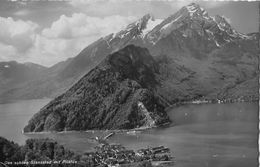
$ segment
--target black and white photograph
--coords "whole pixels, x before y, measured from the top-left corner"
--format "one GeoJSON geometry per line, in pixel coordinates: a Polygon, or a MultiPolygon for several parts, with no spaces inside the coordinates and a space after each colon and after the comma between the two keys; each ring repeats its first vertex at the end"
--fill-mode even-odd
{"type": "Polygon", "coordinates": [[[0,0],[0,167],[259,167],[259,104],[260,9],[260,1],[174,0],[0,0]]]}

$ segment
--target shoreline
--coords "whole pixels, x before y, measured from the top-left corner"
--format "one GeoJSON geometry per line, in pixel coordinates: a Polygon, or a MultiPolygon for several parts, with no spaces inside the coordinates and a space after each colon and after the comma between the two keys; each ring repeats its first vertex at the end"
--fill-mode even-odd
{"type": "Polygon", "coordinates": [[[53,98],[45,97],[41,98],[29,99],[16,99],[4,101],[0,101],[0,105],[6,104],[10,104],[14,103],[27,101],[34,100],[49,100],[49,101],[53,100],[53,98]]]}
{"type": "MultiPolygon", "coordinates": [[[[34,132],[24,132],[22,129],[21,133],[26,135],[26,134],[30,135],[37,134],[48,134],[55,133],[59,134],[68,133],[96,133],[98,132],[103,133],[105,132],[110,133],[108,132],[112,133],[112,132],[116,133],[120,133],[136,131],[142,131],[154,128],[156,128],[159,126],[155,126],[151,127],[142,127],[131,129],[109,130],[84,130],[80,131],[79,129],[79,131],[75,130],[63,131],[50,131],[34,132]]],[[[164,126],[169,124],[171,123],[166,123],[161,126],[164,126]]]]}
{"type": "MultiPolygon", "coordinates": [[[[25,135],[28,134],[28,135],[41,134],[51,134],[58,133],[56,134],[71,133],[98,133],[96,132],[103,133],[105,132],[110,133],[124,133],[128,134],[128,132],[131,132],[136,131],[140,132],[151,129],[161,127],[166,126],[171,124],[171,122],[167,122],[159,126],[146,127],[142,127],[131,129],[114,129],[108,130],[110,129],[98,130],[99,129],[93,130],[77,130],[59,131],[51,131],[33,132],[24,132],[22,129],[21,133],[25,135]]],[[[222,101],[218,102],[214,101],[195,100],[193,101],[189,101],[178,103],[177,103],[166,108],[166,112],[171,109],[177,106],[178,107],[184,105],[193,105],[210,104],[219,104],[244,103],[257,103],[258,101],[259,100],[255,100],[245,101],[244,100],[229,102],[222,101]]]]}

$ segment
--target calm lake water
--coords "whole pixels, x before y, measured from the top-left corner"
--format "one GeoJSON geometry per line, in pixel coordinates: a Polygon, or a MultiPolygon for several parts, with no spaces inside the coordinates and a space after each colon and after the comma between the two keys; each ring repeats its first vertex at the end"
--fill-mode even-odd
{"type": "MultiPolygon", "coordinates": [[[[166,127],[156,128],[144,131],[135,134],[129,134],[122,132],[110,138],[110,142],[120,143],[129,148],[136,149],[143,148],[148,146],[155,146],[164,145],[170,148],[173,156],[175,157],[175,167],[258,167],[258,103],[235,103],[233,104],[215,104],[193,105],[188,105],[174,108],[168,111],[169,116],[173,120],[172,124],[166,127]]],[[[92,137],[104,135],[108,134],[108,131],[100,132],[75,132],[57,133],[37,134],[23,135],[21,131],[33,114],[50,101],[50,99],[44,99],[42,100],[30,100],[0,105],[0,135],[10,140],[12,140],[20,144],[24,144],[24,141],[28,138],[43,138],[47,137],[55,139],[60,143],[73,150],[79,152],[84,152],[92,150],[97,143],[89,139],[92,137]]]]}

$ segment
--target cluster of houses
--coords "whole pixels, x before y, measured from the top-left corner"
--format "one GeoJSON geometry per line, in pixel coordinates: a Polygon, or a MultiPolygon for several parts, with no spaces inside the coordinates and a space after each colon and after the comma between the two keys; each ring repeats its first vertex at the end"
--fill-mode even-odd
{"type": "Polygon", "coordinates": [[[202,98],[195,100],[177,103],[180,104],[197,104],[214,103],[219,103],[217,104],[225,103],[229,103],[246,102],[253,102],[258,101],[258,97],[257,97],[251,95],[247,96],[244,96],[231,98],[221,99],[206,99],[202,98]]]}
{"type": "Polygon", "coordinates": [[[89,157],[95,165],[103,165],[111,167],[114,166],[118,166],[121,164],[127,164],[135,162],[138,162],[146,160],[155,161],[171,161],[172,159],[169,148],[166,148],[163,146],[148,148],[137,150],[136,151],[127,149],[121,145],[120,144],[116,144],[100,143],[99,145],[95,147],[96,152],[88,152],[84,154],[89,157]]]}
{"type": "Polygon", "coordinates": [[[232,98],[226,99],[219,100],[218,98],[218,103],[227,103],[242,102],[254,102],[259,100],[258,97],[251,95],[247,96],[241,96],[236,98],[230,99],[232,98]]]}

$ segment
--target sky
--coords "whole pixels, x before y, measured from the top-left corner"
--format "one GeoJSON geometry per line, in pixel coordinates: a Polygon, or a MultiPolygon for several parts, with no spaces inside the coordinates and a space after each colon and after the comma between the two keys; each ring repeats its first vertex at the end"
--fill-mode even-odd
{"type": "Polygon", "coordinates": [[[54,1],[46,0],[28,1],[20,0],[16,1],[0,0],[0,61],[4,61],[31,62],[43,65],[49,67],[59,62],[75,56],[84,48],[101,37],[105,36],[111,33],[117,32],[144,15],[148,13],[152,14],[156,19],[164,19],[178,11],[182,7],[192,2],[195,2],[208,11],[209,15],[213,16],[217,14],[224,17],[238,31],[243,33],[258,32],[258,2],[228,1],[202,1],[180,0],[176,1],[158,0],[92,0],[54,1]]]}

